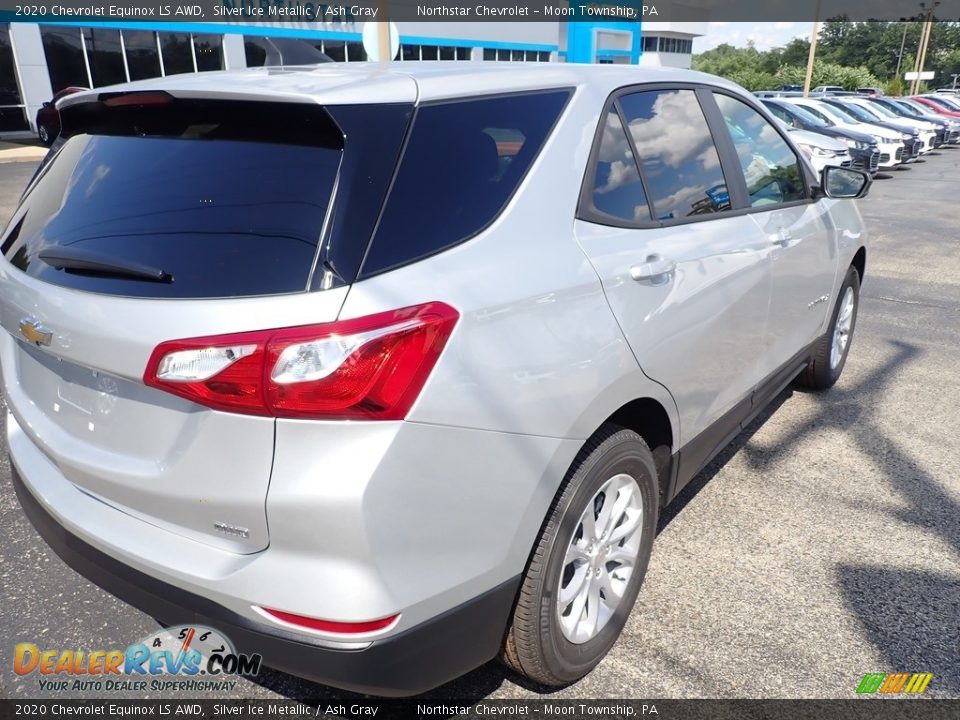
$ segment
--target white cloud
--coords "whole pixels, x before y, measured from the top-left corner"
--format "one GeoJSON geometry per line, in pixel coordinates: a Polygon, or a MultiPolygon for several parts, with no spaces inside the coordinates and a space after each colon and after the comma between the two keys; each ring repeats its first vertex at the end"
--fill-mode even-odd
{"type": "Polygon", "coordinates": [[[693,53],[700,53],[725,43],[738,47],[746,47],[751,40],[759,51],[785,45],[797,37],[809,38],[813,23],[803,22],[751,23],[735,22],[710,22],[706,36],[694,38],[693,45],[693,53]]]}
{"type": "MultiPolygon", "coordinates": [[[[688,91],[661,93],[654,102],[652,118],[645,120],[634,120],[629,123],[629,128],[641,158],[658,157],[668,166],[678,168],[695,155],[702,153],[702,145],[688,142],[674,142],[670,138],[702,138],[705,134],[705,123],[702,111],[692,92],[688,91]]],[[[701,161],[706,169],[707,159],[701,155],[701,161]]]]}

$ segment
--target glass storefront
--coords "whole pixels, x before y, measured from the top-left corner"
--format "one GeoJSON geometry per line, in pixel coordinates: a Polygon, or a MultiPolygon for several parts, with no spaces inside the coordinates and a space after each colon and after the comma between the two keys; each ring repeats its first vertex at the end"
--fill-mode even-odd
{"type": "Polygon", "coordinates": [[[42,26],[40,30],[51,83],[54,94],[67,87],[91,87],[86,65],[80,29],[67,27],[42,26]]]}
{"type": "Polygon", "coordinates": [[[15,60],[10,37],[9,23],[0,23],[0,131],[15,131],[28,129],[28,125],[17,76],[15,60]]]}
{"type": "Polygon", "coordinates": [[[195,71],[190,34],[186,33],[159,33],[164,73],[166,75],[190,73],[195,71]]]}
{"type": "Polygon", "coordinates": [[[153,78],[161,75],[160,56],[156,37],[156,33],[148,31],[129,31],[123,30],[123,36],[124,46],[130,81],[153,78]]]}
{"type": "Polygon", "coordinates": [[[40,31],[53,93],[67,87],[98,87],[161,76],[223,69],[222,35],[88,28],[62,27],[41,24],[40,31]]]}
{"type": "Polygon", "coordinates": [[[87,54],[93,87],[123,83],[127,81],[124,65],[124,61],[119,30],[84,28],[82,32],[87,54]]]}

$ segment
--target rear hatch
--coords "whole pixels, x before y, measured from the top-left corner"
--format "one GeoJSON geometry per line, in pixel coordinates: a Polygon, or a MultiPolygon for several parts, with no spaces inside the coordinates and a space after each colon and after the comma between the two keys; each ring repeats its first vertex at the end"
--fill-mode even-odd
{"type": "Polygon", "coordinates": [[[3,233],[0,276],[0,364],[8,406],[22,429],[69,483],[117,509],[174,532],[233,552],[254,553],[269,544],[265,505],[274,452],[274,418],[213,410],[143,383],[151,353],[163,341],[334,321],[350,284],[332,273],[320,291],[309,292],[322,250],[345,153],[344,133],[320,104],[178,98],[167,92],[101,95],[64,113],[64,139],[53,148],[3,233]]]}

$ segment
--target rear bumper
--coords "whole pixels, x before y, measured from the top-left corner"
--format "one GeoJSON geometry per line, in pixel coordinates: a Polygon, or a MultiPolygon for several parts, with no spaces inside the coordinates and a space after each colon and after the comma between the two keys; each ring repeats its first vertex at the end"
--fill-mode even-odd
{"type": "Polygon", "coordinates": [[[239,653],[259,653],[268,666],[345,690],[384,696],[409,696],[434,688],[479,666],[497,656],[521,578],[516,577],[463,604],[394,636],[374,641],[360,650],[339,650],[309,642],[308,638],[255,622],[201,596],[186,591],[126,565],[95,548],[67,530],[48,513],[23,482],[15,468],[11,467],[14,488],[23,510],[44,540],[70,567],[100,587],[165,624],[200,624],[218,629],[232,640],[239,653]]]}

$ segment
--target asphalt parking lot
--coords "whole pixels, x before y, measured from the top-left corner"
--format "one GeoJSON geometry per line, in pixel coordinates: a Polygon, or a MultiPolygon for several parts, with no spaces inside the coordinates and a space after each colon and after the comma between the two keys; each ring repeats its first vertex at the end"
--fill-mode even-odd
{"type": "MultiPolygon", "coordinates": [[[[664,514],[646,582],[624,635],[604,662],[587,679],[553,694],[554,698],[825,698],[849,698],[866,672],[921,671],[934,673],[927,696],[960,698],[960,379],[957,374],[960,345],[960,148],[933,151],[921,162],[877,180],[861,207],[872,236],[853,350],[840,383],[828,394],[786,393],[706,469],[664,514]]],[[[124,648],[157,627],[152,620],[79,577],[48,550],[21,513],[10,484],[9,464],[4,452],[0,464],[0,659],[0,698],[83,697],[83,692],[53,693],[41,691],[34,676],[20,679],[12,670],[13,645],[26,641],[57,650],[124,648]]],[[[435,698],[537,698],[541,689],[523,685],[494,662],[432,693],[435,698]]],[[[241,680],[231,697],[328,698],[346,694],[268,670],[255,683],[241,680]]],[[[7,219],[35,163],[0,163],[0,215],[7,219]]]]}

